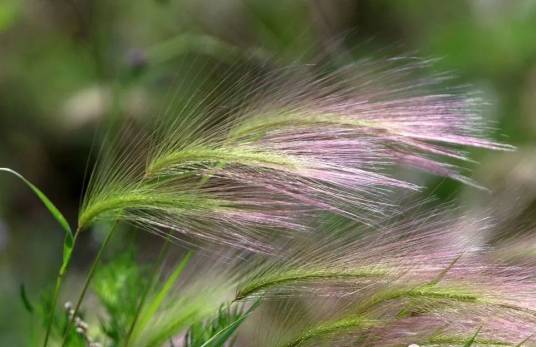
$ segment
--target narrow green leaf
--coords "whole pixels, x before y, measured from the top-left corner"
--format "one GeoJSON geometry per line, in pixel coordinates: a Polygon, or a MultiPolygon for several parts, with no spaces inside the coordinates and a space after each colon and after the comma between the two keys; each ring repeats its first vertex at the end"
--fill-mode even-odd
{"type": "Polygon", "coordinates": [[[224,345],[224,344],[232,335],[240,325],[246,318],[247,316],[244,315],[239,318],[219,331],[213,336],[200,346],[203,347],[220,347],[224,345]]]}
{"type": "Polygon", "coordinates": [[[7,168],[0,168],[0,171],[9,173],[17,177],[25,183],[34,193],[41,201],[51,214],[58,222],[62,227],[66,233],[72,238],[73,234],[72,230],[69,224],[65,218],[62,214],[44,193],[29,181],[23,176],[17,172],[11,169],[7,168]]]}
{"type": "Polygon", "coordinates": [[[23,304],[25,308],[29,313],[33,313],[34,310],[28,298],[25,287],[23,283],[21,283],[20,286],[20,296],[23,304]]]}
{"type": "Polygon", "coordinates": [[[173,272],[168,278],[160,290],[156,294],[152,300],[148,303],[147,308],[142,311],[139,322],[135,330],[137,332],[132,335],[137,335],[137,333],[141,332],[149,321],[156,313],[165,299],[168,295],[173,286],[176,282],[189,261],[191,257],[190,251],[181,261],[177,266],[173,272]]]}
{"type": "Polygon", "coordinates": [[[194,295],[188,295],[175,300],[168,305],[166,305],[166,309],[159,312],[156,318],[152,321],[150,327],[143,330],[140,335],[133,340],[132,346],[155,347],[160,347],[172,337],[177,335],[193,324],[197,324],[211,316],[217,306],[217,299],[210,294],[208,295],[194,293],[194,295]]]}
{"type": "Polygon", "coordinates": [[[219,347],[224,346],[225,342],[231,337],[236,330],[241,324],[255,309],[259,305],[260,301],[257,301],[244,313],[238,318],[234,321],[220,330],[204,343],[200,347],[219,347]]]}
{"type": "Polygon", "coordinates": [[[530,339],[535,335],[533,334],[532,334],[528,336],[523,340],[514,346],[517,347],[521,347],[530,339]]]}
{"type": "Polygon", "coordinates": [[[135,312],[131,323],[127,333],[124,339],[124,345],[125,347],[129,346],[130,339],[133,333],[139,319],[146,300],[149,294],[156,286],[158,281],[161,277],[166,256],[170,243],[169,239],[166,238],[164,243],[158,256],[158,260],[153,268],[153,273],[150,280],[147,283],[137,304],[135,312]]]}
{"type": "Polygon", "coordinates": [[[470,347],[474,344],[477,337],[480,332],[480,331],[482,327],[480,326],[475,333],[463,346],[464,347],[470,347]]]}
{"type": "Polygon", "coordinates": [[[463,253],[464,252],[461,253],[451,261],[447,267],[443,270],[433,279],[427,284],[431,285],[434,285],[440,282],[445,276],[454,266],[461,257],[462,257],[463,253]]]}
{"type": "Polygon", "coordinates": [[[27,185],[40,200],[50,213],[62,227],[65,233],[65,236],[63,246],[63,258],[56,282],[53,297],[52,308],[44,342],[44,346],[47,346],[48,341],[54,317],[54,313],[62,282],[63,277],[70,262],[75,240],[75,237],[71,228],[65,217],[43,192],[23,176],[14,170],[7,168],[0,168],[0,172],[5,172],[14,175],[27,185]]]}

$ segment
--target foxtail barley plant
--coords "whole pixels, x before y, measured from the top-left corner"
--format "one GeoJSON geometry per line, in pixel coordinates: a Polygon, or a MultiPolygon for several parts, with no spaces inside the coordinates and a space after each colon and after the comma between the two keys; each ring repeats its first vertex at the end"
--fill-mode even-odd
{"type": "Polygon", "coordinates": [[[242,78],[219,95],[213,90],[207,95],[185,97],[173,115],[156,125],[149,139],[137,139],[137,143],[148,148],[146,158],[132,157],[130,148],[106,160],[93,176],[79,217],[79,229],[84,229],[96,220],[106,218],[127,220],[159,233],[193,235],[201,239],[254,250],[270,251],[270,240],[277,234],[311,231],[319,214],[327,212],[368,224],[396,210],[396,206],[388,202],[391,191],[401,189],[418,190],[419,185],[392,176],[394,165],[402,165],[476,185],[457,171],[455,165],[443,163],[440,158],[469,160],[460,148],[465,146],[505,150],[511,147],[484,139],[482,124],[475,108],[479,102],[477,98],[453,94],[426,94],[418,89],[433,87],[434,81],[412,83],[406,80],[409,67],[385,67],[378,63],[364,62],[324,74],[297,67],[242,78]],[[238,95],[246,100],[241,103],[234,102],[238,95]]]}
{"type": "Polygon", "coordinates": [[[486,139],[489,128],[480,116],[481,99],[459,88],[445,88],[445,76],[420,79],[425,62],[406,63],[396,59],[386,61],[366,60],[336,68],[328,64],[280,67],[265,63],[253,68],[209,69],[206,80],[200,70],[183,77],[184,93],[178,95],[167,112],[151,121],[133,122],[108,136],[87,187],[74,231],[45,195],[21,176],[66,230],[63,261],[53,293],[43,312],[46,330],[43,345],[104,346],[276,346],[361,345],[365,346],[438,345],[531,345],[536,327],[536,282],[533,265],[497,262],[494,251],[477,241],[493,227],[486,216],[471,216],[445,205],[424,213],[420,203],[409,209],[407,193],[423,188],[416,171],[447,178],[481,189],[459,166],[470,161],[467,149],[509,150],[513,147],[486,139]],[[105,220],[112,227],[92,265],[78,300],[67,307],[67,314],[57,311],[62,282],[80,233],[105,220]],[[162,236],[167,241],[154,265],[139,265],[127,253],[100,267],[101,254],[117,229],[126,225],[162,236]],[[198,250],[197,256],[187,255],[169,272],[169,244],[182,243],[198,250]],[[84,318],[83,299],[90,289],[101,307],[100,324],[84,318]]]}

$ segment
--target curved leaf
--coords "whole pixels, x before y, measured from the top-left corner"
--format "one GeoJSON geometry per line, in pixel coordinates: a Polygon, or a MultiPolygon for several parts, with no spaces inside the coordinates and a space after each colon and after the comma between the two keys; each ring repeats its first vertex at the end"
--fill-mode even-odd
{"type": "Polygon", "coordinates": [[[58,209],[42,191],[29,181],[23,176],[17,172],[11,169],[7,168],[0,168],[0,171],[9,173],[15,176],[25,183],[34,193],[41,201],[43,204],[62,227],[68,236],[69,234],[72,239],[73,235],[72,229],[69,224],[65,218],[62,214],[58,209]]]}

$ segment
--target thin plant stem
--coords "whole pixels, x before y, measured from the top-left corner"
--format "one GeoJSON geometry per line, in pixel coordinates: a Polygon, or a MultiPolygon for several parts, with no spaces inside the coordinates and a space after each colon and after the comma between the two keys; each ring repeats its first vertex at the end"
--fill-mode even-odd
{"type": "MultiPolygon", "coordinates": [[[[70,264],[71,256],[69,256],[61,267],[57,275],[55,287],[53,295],[47,328],[43,345],[45,347],[49,344],[48,343],[53,324],[56,306],[58,301],[61,288],[65,274],[70,264]]],[[[73,237],[71,255],[74,250],[76,243],[77,239],[81,229],[79,227],[75,232],[73,237]]]]}
{"type": "Polygon", "coordinates": [[[107,246],[113,235],[117,229],[118,221],[116,221],[100,247],[96,256],[92,264],[87,276],[83,287],[77,302],[75,306],[74,311],[67,325],[63,338],[62,347],[66,346],[67,340],[68,335],[72,325],[77,315],[94,274],[102,256],[104,250],[107,246]]]}
{"type": "MultiPolygon", "coordinates": [[[[137,322],[144,304],[148,295],[151,290],[156,284],[156,282],[160,275],[162,271],[155,271],[149,283],[148,283],[138,304],[135,315],[125,339],[124,346],[128,347],[130,339],[134,331],[137,322]]],[[[155,270],[162,267],[166,257],[165,256],[169,247],[170,242],[168,238],[165,238],[165,243],[163,244],[158,256],[157,261],[155,265],[155,270]]]]}

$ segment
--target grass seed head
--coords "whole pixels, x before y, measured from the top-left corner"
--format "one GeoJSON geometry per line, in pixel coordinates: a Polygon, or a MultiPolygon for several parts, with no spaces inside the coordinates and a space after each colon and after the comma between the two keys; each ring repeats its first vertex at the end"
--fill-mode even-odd
{"type": "Polygon", "coordinates": [[[422,67],[416,64],[403,65],[391,62],[363,61],[327,72],[322,66],[297,66],[284,69],[252,69],[246,73],[236,68],[224,73],[215,85],[201,78],[193,79],[187,93],[178,100],[167,114],[157,119],[144,136],[129,130],[122,134],[129,145],[120,150],[119,141],[112,142],[90,181],[79,219],[79,228],[84,228],[101,218],[123,219],[144,226],[157,233],[184,234],[208,241],[258,251],[272,252],[271,241],[279,235],[311,230],[322,213],[336,214],[369,225],[397,210],[389,200],[393,191],[403,189],[418,190],[418,184],[393,177],[391,170],[401,165],[472,184],[471,180],[459,173],[455,166],[444,161],[469,160],[461,149],[468,146],[502,151],[511,147],[486,140],[485,135],[486,126],[478,114],[479,99],[462,92],[437,92],[439,81],[416,79],[411,75],[422,67]]]}

